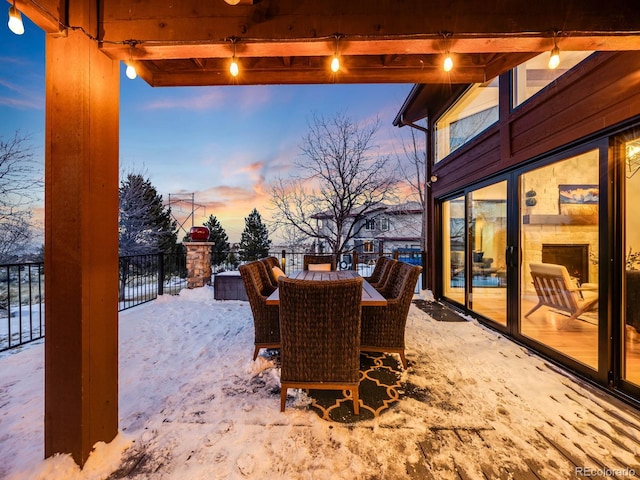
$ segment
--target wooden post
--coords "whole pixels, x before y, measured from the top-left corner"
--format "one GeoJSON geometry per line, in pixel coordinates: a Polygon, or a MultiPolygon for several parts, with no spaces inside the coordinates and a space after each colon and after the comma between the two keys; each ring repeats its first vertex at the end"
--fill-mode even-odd
{"type": "MultiPolygon", "coordinates": [[[[110,442],[118,432],[118,248],[119,62],[111,60],[98,50],[97,43],[78,30],[69,30],[66,36],[46,35],[46,128],[45,151],[45,272],[46,301],[45,380],[45,457],[68,452],[83,467],[96,441],[110,442]]],[[[67,2],[69,23],[97,35],[98,3],[71,0],[67,2]]]]}

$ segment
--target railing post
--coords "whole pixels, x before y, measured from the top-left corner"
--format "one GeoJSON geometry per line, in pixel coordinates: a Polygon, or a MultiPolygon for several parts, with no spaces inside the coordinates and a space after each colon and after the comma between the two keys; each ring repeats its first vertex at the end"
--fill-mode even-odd
{"type": "Polygon", "coordinates": [[[355,250],[352,255],[353,258],[352,263],[352,268],[353,270],[357,270],[358,260],[358,254],[355,250]]]}
{"type": "Polygon", "coordinates": [[[396,249],[397,250],[393,251],[393,259],[398,260],[399,256],[399,251],[396,249]]]}
{"type": "Polygon", "coordinates": [[[281,268],[285,274],[286,272],[286,251],[283,249],[281,253],[281,268]]]}
{"type": "Polygon", "coordinates": [[[158,278],[157,287],[157,293],[159,296],[164,294],[164,252],[160,252],[156,255],[158,256],[157,265],[157,274],[158,278]]]}
{"type": "Polygon", "coordinates": [[[427,262],[426,251],[422,250],[421,253],[422,275],[422,280],[421,282],[422,286],[422,290],[427,290],[427,262]]]}

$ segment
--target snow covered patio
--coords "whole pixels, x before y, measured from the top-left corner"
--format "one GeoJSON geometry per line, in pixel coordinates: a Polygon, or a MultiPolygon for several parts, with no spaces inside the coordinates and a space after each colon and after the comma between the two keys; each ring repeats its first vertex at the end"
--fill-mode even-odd
{"type": "Polygon", "coordinates": [[[249,303],[238,301],[215,301],[210,286],[181,292],[120,313],[119,436],[109,445],[98,445],[81,473],[69,455],[43,460],[43,344],[34,345],[0,356],[0,478],[61,480],[134,478],[138,479],[325,478],[363,479],[534,478],[546,479],[632,477],[640,474],[640,414],[564,373],[495,332],[473,322],[439,322],[412,304],[407,325],[407,356],[410,365],[400,378],[405,385],[404,397],[376,419],[347,424],[325,421],[307,408],[310,399],[301,391],[291,391],[285,414],[279,411],[279,370],[264,352],[252,363],[253,335],[249,303]]]}

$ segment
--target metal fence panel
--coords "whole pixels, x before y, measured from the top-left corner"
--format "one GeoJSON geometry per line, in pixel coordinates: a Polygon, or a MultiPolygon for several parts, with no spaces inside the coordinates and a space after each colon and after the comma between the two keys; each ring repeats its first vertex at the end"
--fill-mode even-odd
{"type": "MultiPolygon", "coordinates": [[[[43,338],[45,333],[44,302],[44,263],[16,263],[0,265],[0,352],[43,338]]],[[[121,311],[152,300],[163,294],[177,295],[181,289],[186,287],[186,254],[154,254],[119,257],[119,295],[118,310],[121,311]]]]}

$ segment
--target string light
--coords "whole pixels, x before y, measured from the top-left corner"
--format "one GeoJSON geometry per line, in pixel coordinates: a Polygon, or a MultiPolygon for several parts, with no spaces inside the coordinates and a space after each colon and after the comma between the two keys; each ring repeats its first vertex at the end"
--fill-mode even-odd
{"type": "Polygon", "coordinates": [[[13,5],[9,9],[9,14],[8,27],[15,35],[21,35],[25,32],[21,14],[20,11],[16,8],[15,4],[15,0],[14,0],[13,5]]]}
{"type": "Polygon", "coordinates": [[[129,61],[127,65],[125,73],[128,78],[132,80],[133,80],[138,77],[137,76],[137,72],[135,67],[134,64],[132,56],[132,48],[135,47],[135,41],[131,41],[129,44],[129,61]]]}
{"type": "Polygon", "coordinates": [[[445,72],[449,72],[452,70],[453,66],[453,61],[451,56],[448,52],[445,56],[443,64],[443,68],[445,72]]]}
{"type": "Polygon", "coordinates": [[[560,52],[559,48],[557,44],[556,37],[557,33],[554,33],[553,39],[554,43],[554,47],[551,51],[548,64],[549,69],[555,69],[559,66],[560,62],[560,52]]]}
{"type": "Polygon", "coordinates": [[[336,45],[334,55],[331,61],[330,67],[332,71],[332,72],[337,73],[340,69],[340,59],[338,54],[339,48],[339,41],[340,35],[336,34],[335,37],[336,41],[336,45]]]}
{"type": "Polygon", "coordinates": [[[451,34],[448,32],[443,32],[445,51],[445,55],[443,63],[443,70],[446,72],[450,72],[454,65],[453,60],[449,51],[448,42],[448,38],[451,34]]]}
{"type": "Polygon", "coordinates": [[[230,74],[234,77],[237,77],[239,73],[239,66],[236,60],[236,39],[232,37],[231,41],[233,46],[233,54],[229,69],[230,74]]]}
{"type": "Polygon", "coordinates": [[[332,72],[337,73],[340,69],[340,61],[337,55],[334,55],[331,62],[331,68],[332,72]]]}

